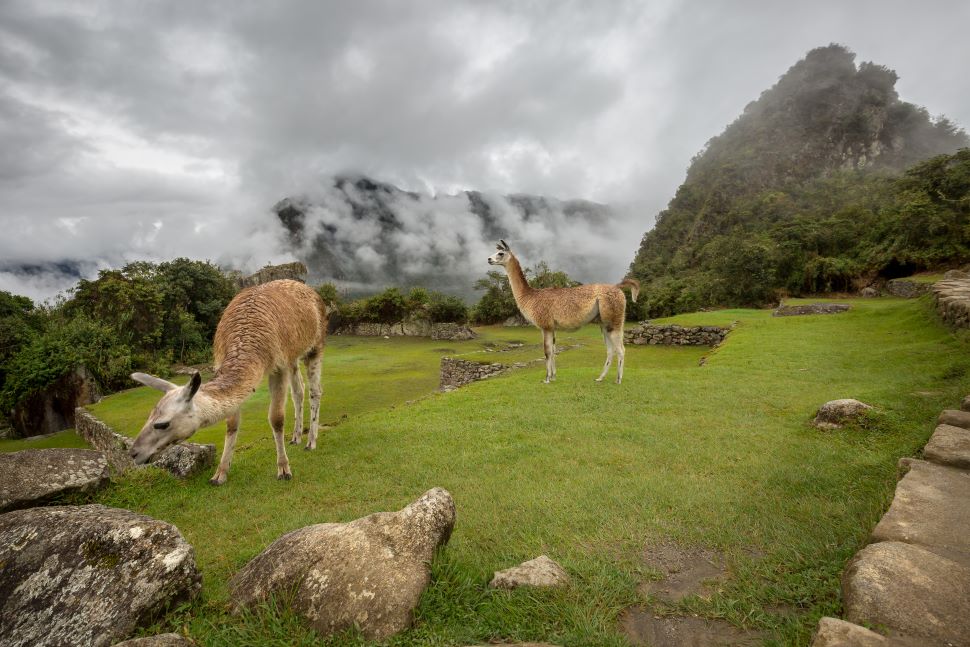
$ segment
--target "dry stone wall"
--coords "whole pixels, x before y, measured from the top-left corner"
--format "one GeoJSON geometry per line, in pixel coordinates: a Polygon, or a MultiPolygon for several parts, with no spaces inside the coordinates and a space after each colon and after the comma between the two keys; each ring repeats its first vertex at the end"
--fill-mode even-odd
{"type": "Polygon", "coordinates": [[[692,345],[715,346],[721,343],[730,331],[730,328],[711,326],[701,326],[657,325],[642,321],[639,325],[626,331],[624,336],[626,343],[638,345],[692,345]]]}
{"type": "Polygon", "coordinates": [[[970,278],[954,278],[942,280],[932,285],[931,292],[937,311],[942,319],[950,325],[963,328],[970,328],[970,278]]]}

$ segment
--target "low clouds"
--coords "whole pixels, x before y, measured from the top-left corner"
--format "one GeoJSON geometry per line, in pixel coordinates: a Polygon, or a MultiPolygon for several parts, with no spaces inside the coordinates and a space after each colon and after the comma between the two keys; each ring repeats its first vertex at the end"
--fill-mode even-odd
{"type": "MultiPolygon", "coordinates": [[[[268,208],[284,196],[311,192],[333,174],[353,172],[435,195],[474,189],[497,195],[524,193],[636,205],[611,249],[613,276],[624,269],[645,230],[682,180],[690,158],[807,50],[835,41],[900,72],[900,96],[970,126],[970,106],[960,64],[970,57],[970,42],[959,32],[970,20],[970,5],[960,2],[818,2],[793,5],[752,1],[718,4],[625,1],[548,3],[374,0],[350,3],[284,2],[280,3],[46,2],[13,0],[0,4],[0,142],[0,287],[42,297],[52,294],[48,284],[11,273],[11,269],[65,262],[85,272],[135,259],[204,258],[246,269],[290,258],[281,229],[268,208]]],[[[441,229],[464,212],[439,199],[440,213],[416,215],[441,229]]],[[[569,243],[589,257],[600,253],[581,230],[569,243]]],[[[382,265],[362,244],[359,262],[382,265]]]]}

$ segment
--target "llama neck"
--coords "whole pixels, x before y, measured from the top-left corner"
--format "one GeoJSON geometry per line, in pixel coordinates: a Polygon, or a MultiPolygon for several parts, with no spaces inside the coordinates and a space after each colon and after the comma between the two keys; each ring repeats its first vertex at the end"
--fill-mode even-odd
{"type": "Polygon", "coordinates": [[[512,292],[516,302],[521,305],[522,299],[534,290],[529,285],[518,261],[516,257],[512,256],[505,268],[509,279],[512,292]]]}
{"type": "Polygon", "coordinates": [[[222,365],[214,378],[201,386],[194,399],[195,405],[200,414],[202,428],[226,418],[238,409],[245,400],[252,394],[262,378],[260,367],[252,366],[245,367],[234,363],[227,363],[222,365]]]}

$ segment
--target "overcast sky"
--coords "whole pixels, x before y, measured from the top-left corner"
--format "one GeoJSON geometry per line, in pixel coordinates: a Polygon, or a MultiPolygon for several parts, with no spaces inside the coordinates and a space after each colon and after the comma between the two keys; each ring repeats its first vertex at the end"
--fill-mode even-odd
{"type": "Polygon", "coordinates": [[[330,174],[355,170],[411,190],[441,193],[467,188],[641,205],[616,251],[619,266],[628,264],[642,234],[682,180],[690,158],[808,50],[834,41],[898,72],[900,97],[970,126],[970,90],[965,67],[970,58],[970,3],[865,1],[543,2],[384,1],[58,2],[3,0],[0,11],[0,287],[41,299],[66,286],[63,277],[26,278],[2,271],[16,265],[84,260],[86,272],[136,259],[205,258],[250,269],[289,257],[279,245],[271,206],[281,197],[310,190],[330,174]]]}

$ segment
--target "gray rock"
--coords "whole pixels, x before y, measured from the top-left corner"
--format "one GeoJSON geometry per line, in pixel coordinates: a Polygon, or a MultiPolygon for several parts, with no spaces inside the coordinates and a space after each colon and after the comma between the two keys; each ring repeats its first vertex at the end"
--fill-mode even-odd
{"type": "Polygon", "coordinates": [[[955,561],[963,562],[970,566],[970,535],[967,531],[970,526],[970,473],[961,470],[935,465],[926,461],[914,460],[909,463],[909,470],[897,485],[896,492],[889,509],[872,532],[872,542],[896,541],[914,544],[955,561]]]}
{"type": "Polygon", "coordinates": [[[213,444],[180,443],[168,447],[151,460],[150,464],[160,469],[164,469],[179,478],[187,478],[211,466],[215,459],[215,448],[213,444]]]}
{"type": "Polygon", "coordinates": [[[376,513],[349,523],[327,523],[305,527],[282,536],[240,570],[230,581],[229,587],[234,606],[239,610],[258,604],[272,595],[292,597],[287,603],[307,619],[318,632],[325,636],[356,626],[369,640],[382,640],[409,627],[413,620],[413,611],[430,580],[430,562],[436,549],[447,542],[455,521],[455,507],[451,495],[444,489],[434,488],[401,511],[376,513]]]}
{"type": "Polygon", "coordinates": [[[845,423],[861,416],[874,408],[870,405],[866,404],[854,399],[840,399],[827,402],[820,407],[816,414],[814,421],[815,426],[824,429],[830,429],[839,428],[845,423]]]}
{"type": "Polygon", "coordinates": [[[818,628],[810,647],[926,647],[925,642],[918,639],[899,637],[887,637],[861,626],[839,619],[828,617],[822,617],[819,622],[818,628]]]}
{"type": "Polygon", "coordinates": [[[850,305],[846,304],[818,303],[813,304],[795,305],[781,305],[774,311],[773,316],[791,316],[806,315],[835,314],[845,312],[850,309],[850,305]]]}
{"type": "Polygon", "coordinates": [[[939,425],[924,448],[924,458],[934,463],[967,469],[970,469],[970,430],[945,424],[939,425]]]}
{"type": "Polygon", "coordinates": [[[524,586],[539,587],[554,587],[567,585],[569,581],[568,573],[556,562],[545,555],[540,556],[514,567],[500,571],[496,571],[489,585],[494,588],[512,589],[524,586]]]}
{"type": "Polygon", "coordinates": [[[86,449],[30,449],[21,451],[0,454],[0,512],[34,506],[59,495],[76,492],[92,492],[104,486],[109,482],[108,462],[99,451],[86,449]]]}
{"type": "Polygon", "coordinates": [[[132,639],[117,643],[112,647],[195,647],[196,643],[180,634],[174,633],[168,633],[152,636],[132,639]]]}
{"type": "Polygon", "coordinates": [[[842,586],[845,617],[849,622],[889,628],[895,633],[956,645],[967,645],[967,638],[970,634],[970,616],[967,612],[967,601],[970,597],[970,568],[920,547],[899,542],[881,542],[865,547],[851,560],[842,576],[842,586]]]}
{"type": "Polygon", "coordinates": [[[862,289],[860,293],[860,297],[868,298],[879,297],[879,291],[874,288],[870,286],[862,289]]]}
{"type": "Polygon", "coordinates": [[[196,596],[202,581],[195,564],[194,551],[173,525],[128,511],[98,505],[49,507],[15,511],[0,515],[0,621],[0,643],[7,647],[37,647],[49,645],[77,645],[106,646],[129,637],[136,627],[172,603],[196,596]]]}
{"type": "Polygon", "coordinates": [[[970,429],[970,411],[958,410],[944,410],[940,415],[938,419],[938,424],[943,425],[950,425],[966,429],[970,429]]]}

